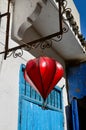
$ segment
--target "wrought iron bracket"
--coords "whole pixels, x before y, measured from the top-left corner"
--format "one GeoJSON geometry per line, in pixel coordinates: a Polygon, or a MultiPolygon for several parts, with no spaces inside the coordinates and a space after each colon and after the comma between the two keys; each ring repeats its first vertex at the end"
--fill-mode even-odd
{"type": "Polygon", "coordinates": [[[26,48],[29,50],[35,48],[37,48],[39,45],[41,48],[42,49],[48,48],[52,46],[52,41],[54,40],[56,39],[52,39],[54,38],[52,37],[57,37],[57,40],[56,40],[57,42],[61,40],[62,36],[62,34],[66,32],[62,26],[62,21],[63,23],[62,19],[63,21],[62,16],[62,9],[63,1],[65,0],[56,0],[57,3],[58,1],[59,15],[59,32],[57,32],[53,34],[46,36],[36,40],[31,41],[31,42],[26,43],[23,41],[19,41],[22,42],[22,45],[17,46],[12,48],[8,48],[9,36],[9,32],[10,18],[9,8],[10,4],[10,0],[8,0],[8,9],[7,13],[3,14],[0,15],[1,18],[5,16],[7,16],[7,20],[6,33],[5,49],[5,51],[0,52],[0,54],[4,54],[2,53],[6,54],[4,55],[4,59],[5,59],[13,54],[13,55],[15,58],[19,56],[19,57],[23,55],[23,51],[22,51],[25,47],[26,48]],[[18,49],[21,50],[21,52],[16,52],[18,49]],[[50,40],[51,40],[51,41],[50,43],[46,41],[50,40]],[[10,52],[11,54],[8,53],[10,52]]]}
{"type": "Polygon", "coordinates": [[[10,0],[8,0],[8,4],[7,11],[6,13],[0,14],[0,19],[6,16],[7,16],[6,29],[5,43],[5,51],[4,54],[5,52],[4,59],[6,59],[8,51],[9,38],[9,34],[10,20],[10,11],[9,13],[10,5],[10,0]]]}
{"type": "Polygon", "coordinates": [[[3,17],[8,15],[8,12],[7,12],[3,14],[0,14],[0,19],[3,17]]]}

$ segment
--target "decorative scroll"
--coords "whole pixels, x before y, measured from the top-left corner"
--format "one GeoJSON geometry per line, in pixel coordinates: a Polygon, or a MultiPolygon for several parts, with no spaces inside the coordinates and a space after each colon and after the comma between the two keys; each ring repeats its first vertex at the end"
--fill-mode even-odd
{"type": "Polygon", "coordinates": [[[68,32],[68,28],[69,29],[67,24],[66,24],[65,20],[69,19],[68,18],[66,19],[64,18],[64,14],[67,14],[69,10],[70,13],[71,11],[71,9],[70,8],[66,8],[67,6],[67,1],[65,0],[59,0],[55,1],[58,2],[59,16],[59,29],[61,29],[57,32],[53,34],[46,36],[30,42],[26,43],[23,41],[19,41],[22,42],[22,45],[17,46],[9,49],[6,51],[6,50],[2,52],[0,52],[0,54],[6,53],[5,54],[5,60],[6,58],[6,57],[10,57],[12,54],[14,58],[21,57],[23,54],[23,50],[27,50],[30,51],[31,49],[35,49],[39,47],[42,49],[44,49],[52,47],[52,43],[55,41],[56,42],[58,42],[62,40],[63,33],[64,33],[68,32]]]}

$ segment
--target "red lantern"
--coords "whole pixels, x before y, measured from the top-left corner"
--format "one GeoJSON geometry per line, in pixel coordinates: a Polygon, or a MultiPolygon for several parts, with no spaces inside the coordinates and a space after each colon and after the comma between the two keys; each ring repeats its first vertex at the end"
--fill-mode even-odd
{"type": "Polygon", "coordinates": [[[64,72],[62,65],[58,62],[51,58],[47,57],[38,57],[40,58],[36,58],[31,60],[27,62],[26,67],[24,73],[25,80],[30,83],[31,86],[43,97],[44,101],[45,101],[47,97],[57,83],[62,77],[64,72]]]}

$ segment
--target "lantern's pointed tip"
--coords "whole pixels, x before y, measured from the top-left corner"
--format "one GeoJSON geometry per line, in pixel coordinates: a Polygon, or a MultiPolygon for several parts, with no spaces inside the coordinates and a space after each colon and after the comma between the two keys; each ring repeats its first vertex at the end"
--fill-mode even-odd
{"type": "Polygon", "coordinates": [[[42,108],[44,110],[48,109],[47,108],[47,104],[46,99],[43,99],[42,108]]]}

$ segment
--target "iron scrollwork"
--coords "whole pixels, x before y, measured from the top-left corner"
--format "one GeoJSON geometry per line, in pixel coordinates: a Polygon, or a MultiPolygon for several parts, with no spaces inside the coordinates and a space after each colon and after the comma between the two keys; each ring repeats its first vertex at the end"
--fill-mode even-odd
{"type": "MultiPolygon", "coordinates": [[[[21,57],[23,54],[23,50],[27,50],[30,51],[32,49],[37,49],[35,48],[40,47],[42,49],[48,48],[52,47],[52,43],[55,41],[56,42],[58,42],[62,40],[63,33],[66,33],[68,30],[69,29],[67,24],[66,23],[64,19],[64,13],[68,13],[66,12],[70,10],[71,12],[71,9],[65,7],[67,7],[67,1],[65,0],[56,0],[57,3],[58,1],[59,15],[59,23],[60,31],[55,33],[41,38],[30,42],[28,43],[23,42],[25,41],[19,41],[22,42],[22,45],[20,45],[16,47],[9,49],[8,48],[7,57],[10,57],[12,54],[14,58],[21,57]],[[63,26],[64,24],[64,28],[63,26]]],[[[4,52],[0,52],[0,54],[6,53],[6,51],[2,51],[4,52]]]]}
{"type": "Polygon", "coordinates": [[[19,50],[14,50],[6,55],[8,56],[6,57],[9,57],[13,55],[14,58],[21,57],[22,57],[23,53],[23,49],[17,49],[19,50]]]}

